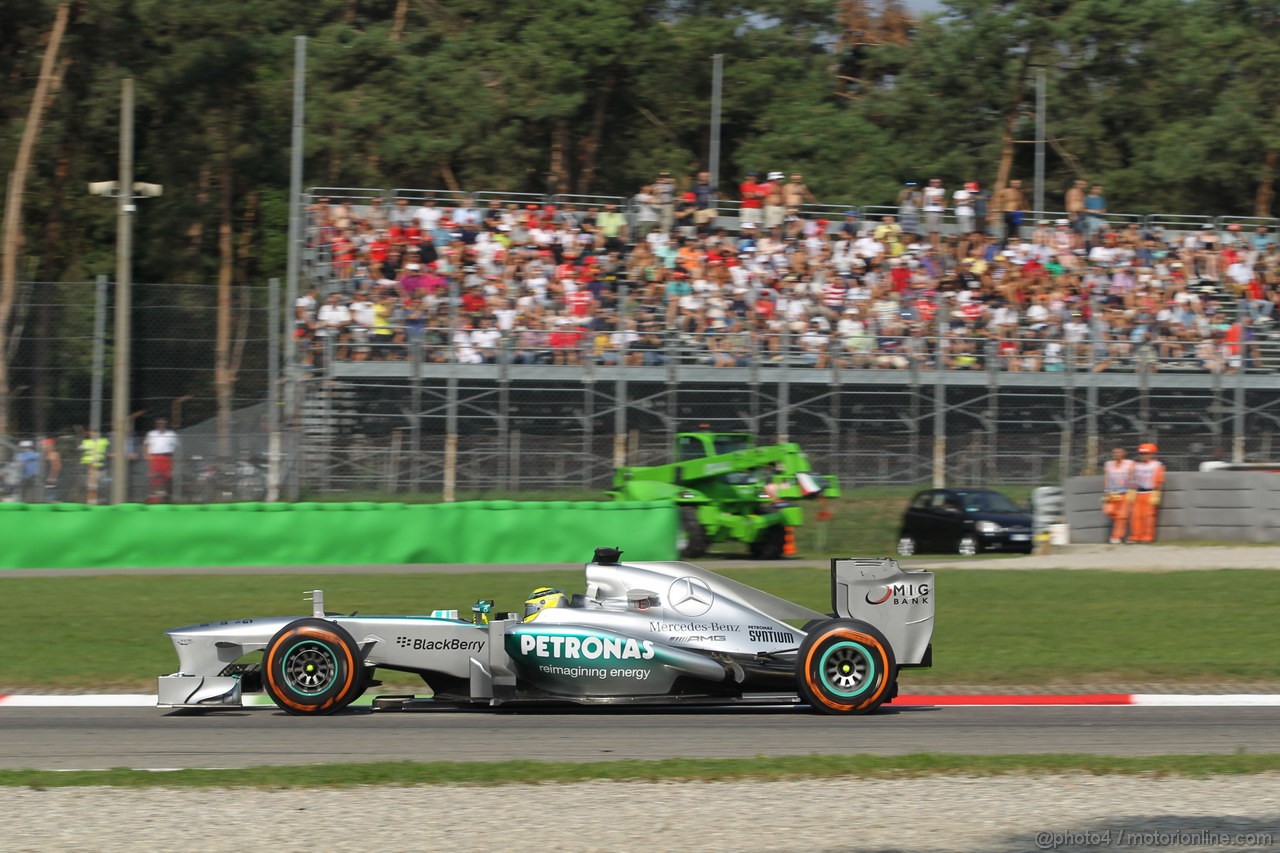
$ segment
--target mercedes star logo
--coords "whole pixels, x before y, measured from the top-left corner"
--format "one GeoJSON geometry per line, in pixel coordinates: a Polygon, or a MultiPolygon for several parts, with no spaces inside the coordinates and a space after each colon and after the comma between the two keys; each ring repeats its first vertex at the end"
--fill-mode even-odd
{"type": "Polygon", "coordinates": [[[671,607],[679,613],[687,617],[697,617],[706,613],[710,608],[714,600],[714,596],[708,584],[699,578],[691,577],[683,577],[674,581],[669,590],[667,600],[671,607]]]}

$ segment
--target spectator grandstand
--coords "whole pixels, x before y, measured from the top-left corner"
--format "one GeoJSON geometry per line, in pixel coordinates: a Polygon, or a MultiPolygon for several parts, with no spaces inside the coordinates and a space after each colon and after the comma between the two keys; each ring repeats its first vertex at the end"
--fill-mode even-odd
{"type": "Polygon", "coordinates": [[[417,191],[311,190],[307,230],[309,270],[316,289],[295,305],[300,361],[311,367],[333,360],[543,364],[766,366],[782,363],[816,368],[990,370],[1014,372],[1111,371],[1249,372],[1279,367],[1267,353],[1280,294],[1280,251],[1270,221],[1110,213],[1099,186],[1067,204],[1071,211],[1009,217],[1010,202],[996,203],[988,216],[976,183],[950,194],[935,177],[924,193],[904,189],[901,209],[818,204],[796,174],[747,177],[747,202],[711,200],[705,174],[688,180],[686,193],[664,174],[629,198],[417,191]],[[772,202],[761,217],[749,197],[772,202]]]}

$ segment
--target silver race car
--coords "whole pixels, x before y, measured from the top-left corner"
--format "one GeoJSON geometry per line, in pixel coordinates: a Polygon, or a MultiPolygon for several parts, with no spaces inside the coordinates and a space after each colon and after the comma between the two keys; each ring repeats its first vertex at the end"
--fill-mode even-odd
{"type": "Polygon", "coordinates": [[[377,697],[374,709],[403,709],[423,702],[490,707],[511,703],[664,704],[798,701],[828,715],[869,713],[896,695],[900,669],[931,666],[935,576],[929,572],[903,571],[893,559],[833,559],[831,566],[832,614],[823,614],[685,562],[621,562],[621,551],[601,547],[585,568],[586,592],[569,597],[555,589],[536,589],[522,613],[498,613],[483,599],[466,621],[455,611],[438,611],[428,616],[346,616],[324,612],[322,592],[314,590],[312,617],[248,618],[177,628],[167,632],[178,654],[180,670],[157,680],[160,707],[210,709],[241,706],[243,693],[262,690],[285,712],[297,715],[331,714],[345,708],[372,686],[378,669],[418,674],[429,687],[433,698],[377,697]]]}

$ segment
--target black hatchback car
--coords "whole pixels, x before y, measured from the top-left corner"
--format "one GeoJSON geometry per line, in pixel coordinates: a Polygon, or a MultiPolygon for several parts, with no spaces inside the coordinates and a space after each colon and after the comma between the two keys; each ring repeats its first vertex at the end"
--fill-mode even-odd
{"type": "Polygon", "coordinates": [[[973,555],[985,550],[1031,553],[1033,545],[1031,516],[1002,493],[985,489],[931,489],[920,492],[913,497],[903,517],[898,543],[898,555],[909,556],[921,552],[941,552],[973,555]]]}

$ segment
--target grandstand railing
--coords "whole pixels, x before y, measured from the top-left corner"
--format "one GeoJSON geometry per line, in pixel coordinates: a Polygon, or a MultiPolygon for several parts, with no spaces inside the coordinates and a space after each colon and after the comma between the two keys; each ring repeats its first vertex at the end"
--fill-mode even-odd
{"type": "MultiPolygon", "coordinates": [[[[575,194],[552,194],[487,190],[470,191],[456,190],[311,187],[306,191],[304,202],[311,204],[321,198],[353,205],[371,207],[375,199],[390,201],[399,198],[446,201],[470,198],[478,207],[490,200],[518,204],[557,205],[571,203],[581,207],[614,203],[631,216],[635,211],[634,196],[575,194]]],[[[1274,229],[1280,228],[1280,217],[1267,217],[1150,212],[1146,213],[1108,212],[1102,216],[1109,225],[1123,227],[1133,222],[1148,229],[1158,227],[1167,232],[1196,232],[1206,224],[1220,230],[1234,224],[1252,228],[1262,225],[1274,229]]],[[[857,211],[862,220],[877,221],[884,215],[898,216],[899,208],[895,205],[861,205],[851,201],[801,204],[799,211],[807,219],[826,218],[833,222],[849,210],[857,211]]],[[[716,203],[721,222],[736,229],[741,207],[740,200],[719,198],[716,203]]],[[[1023,229],[1032,228],[1037,221],[1069,218],[1065,211],[1023,211],[1023,229]]],[[[951,206],[944,211],[943,224],[954,228],[958,221],[951,206]]]]}
{"type": "Polygon", "coordinates": [[[592,366],[747,368],[770,370],[781,366],[801,368],[979,371],[1032,373],[1079,372],[1135,373],[1270,374],[1280,371],[1280,341],[1260,337],[1240,344],[1217,339],[1189,340],[1157,337],[1135,343],[1126,332],[1075,340],[1021,334],[1003,337],[944,334],[889,335],[868,333],[843,336],[836,332],[766,333],[743,331],[686,332],[668,329],[644,333],[636,343],[621,333],[584,330],[573,338],[540,331],[499,331],[494,346],[480,347],[447,328],[430,328],[419,335],[399,326],[391,340],[345,340],[333,337],[320,338],[310,354],[317,370],[330,370],[337,363],[369,362],[372,375],[380,372],[371,365],[401,362],[464,364],[548,365],[584,368],[592,366]]]}

